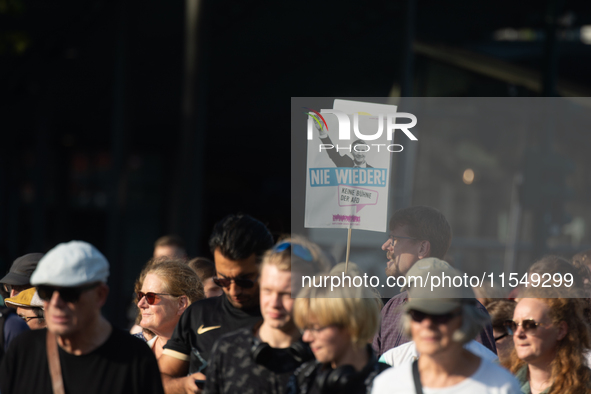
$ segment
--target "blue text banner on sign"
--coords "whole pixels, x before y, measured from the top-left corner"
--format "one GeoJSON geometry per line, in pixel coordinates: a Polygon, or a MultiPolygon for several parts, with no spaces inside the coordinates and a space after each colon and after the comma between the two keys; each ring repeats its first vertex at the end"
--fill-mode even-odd
{"type": "Polygon", "coordinates": [[[386,177],[386,170],[374,168],[310,168],[309,171],[310,186],[315,187],[347,185],[361,185],[383,187],[387,186],[386,177]]]}

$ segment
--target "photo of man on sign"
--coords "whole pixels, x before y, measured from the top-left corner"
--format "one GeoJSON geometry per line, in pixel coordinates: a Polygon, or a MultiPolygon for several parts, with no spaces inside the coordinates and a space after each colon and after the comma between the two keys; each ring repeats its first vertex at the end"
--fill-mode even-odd
{"type": "Polygon", "coordinates": [[[359,139],[355,141],[350,145],[352,158],[346,154],[345,155],[341,155],[334,146],[323,125],[314,122],[314,126],[319,133],[318,135],[322,143],[327,147],[326,152],[328,153],[329,157],[337,167],[374,168],[366,162],[366,154],[369,149],[369,147],[364,140],[359,139]]]}

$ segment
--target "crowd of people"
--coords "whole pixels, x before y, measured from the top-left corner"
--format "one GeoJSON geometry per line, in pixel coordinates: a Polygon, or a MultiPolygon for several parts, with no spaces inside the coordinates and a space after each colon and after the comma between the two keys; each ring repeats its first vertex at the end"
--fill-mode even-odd
{"type": "Polygon", "coordinates": [[[375,289],[342,284],[337,287],[302,285],[301,277],[327,274],[352,277],[361,274],[356,264],[335,264],[319,246],[300,236],[292,235],[275,240],[265,225],[249,215],[229,215],[215,224],[208,242],[213,260],[201,257],[189,260],[182,239],[170,235],[157,240],[152,259],[146,263],[134,285],[134,326],[130,331],[114,327],[100,312],[109,295],[109,262],[93,245],[78,240],[60,244],[45,254],[33,253],[18,258],[0,281],[5,306],[0,309],[0,393],[275,393],[280,394],[361,393],[446,393],[533,394],[591,393],[591,303],[589,299],[591,251],[582,252],[569,261],[557,256],[546,256],[532,264],[527,274],[572,274],[572,286],[553,280],[550,288],[523,286],[504,296],[479,288],[441,286],[433,289],[418,284],[434,275],[462,276],[445,258],[452,241],[452,229],[444,215],[432,207],[416,206],[396,211],[390,219],[388,240],[381,246],[387,257],[386,275],[405,278],[406,287],[395,298],[383,299],[375,289]]]}

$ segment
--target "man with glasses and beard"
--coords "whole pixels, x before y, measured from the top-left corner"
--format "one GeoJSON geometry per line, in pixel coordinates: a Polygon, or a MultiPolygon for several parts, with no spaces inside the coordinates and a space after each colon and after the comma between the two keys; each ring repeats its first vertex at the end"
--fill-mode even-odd
{"type": "MultiPolygon", "coordinates": [[[[386,251],[388,261],[386,269],[386,275],[396,278],[406,275],[412,266],[422,259],[429,257],[443,259],[451,244],[452,234],[451,227],[444,215],[439,211],[431,207],[423,206],[414,206],[396,211],[390,219],[389,224],[389,238],[382,246],[382,250],[386,251]]],[[[408,301],[408,293],[405,291],[389,300],[385,305],[381,313],[382,319],[381,326],[373,341],[373,347],[376,352],[380,356],[390,349],[411,341],[400,328],[400,322],[403,316],[401,307],[408,301]]],[[[496,354],[496,349],[491,326],[489,322],[475,339],[496,354]]],[[[486,314],[486,309],[478,302],[476,306],[486,314]]]]}
{"type": "Polygon", "coordinates": [[[29,331],[16,338],[0,365],[0,391],[5,394],[16,393],[123,393],[164,393],[156,360],[150,350],[144,343],[125,332],[114,328],[102,315],[100,310],[106,301],[109,291],[106,283],[109,273],[109,264],[103,255],[93,246],[85,242],[73,241],[56,246],[41,259],[31,278],[31,284],[37,287],[39,297],[43,300],[47,329],[29,331]]]}
{"type": "Polygon", "coordinates": [[[209,243],[210,249],[213,255],[217,274],[213,281],[224,290],[223,295],[202,300],[192,304],[184,313],[176,327],[172,337],[164,347],[163,355],[159,359],[159,365],[166,393],[185,393],[198,392],[202,389],[204,376],[212,348],[217,339],[223,335],[244,327],[251,327],[262,318],[259,303],[259,266],[264,252],[273,246],[273,238],[264,224],[248,215],[230,215],[215,224],[209,243]]]}

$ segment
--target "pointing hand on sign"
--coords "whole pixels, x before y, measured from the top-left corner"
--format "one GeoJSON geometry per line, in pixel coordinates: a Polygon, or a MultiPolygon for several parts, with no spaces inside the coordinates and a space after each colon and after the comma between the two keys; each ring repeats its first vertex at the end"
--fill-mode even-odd
{"type": "Polygon", "coordinates": [[[317,118],[315,118],[313,124],[315,125],[314,126],[319,133],[319,138],[323,139],[328,137],[328,135],[325,129],[324,128],[324,124],[323,126],[322,121],[317,118]]]}

